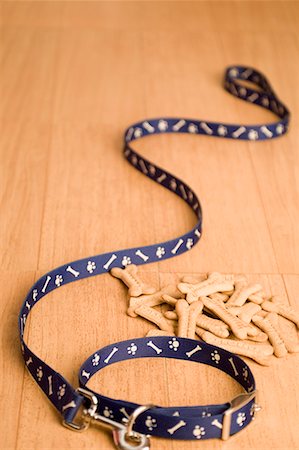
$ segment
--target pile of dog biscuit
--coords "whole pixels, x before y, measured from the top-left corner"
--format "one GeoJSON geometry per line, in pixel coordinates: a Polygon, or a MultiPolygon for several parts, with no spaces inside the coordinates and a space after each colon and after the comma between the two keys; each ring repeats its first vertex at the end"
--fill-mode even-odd
{"type": "Polygon", "coordinates": [[[260,284],[250,284],[244,275],[226,275],[215,272],[196,277],[185,276],[178,285],[168,285],[159,290],[143,282],[138,275],[137,266],[131,264],[123,268],[113,268],[110,273],[115,277],[121,280],[128,288],[129,300],[128,315],[132,317],[141,316],[159,327],[150,330],[146,336],[177,336],[195,339],[197,337],[206,342],[242,356],[248,357],[263,365],[270,365],[273,360],[273,355],[280,358],[289,353],[299,352],[299,343],[291,340],[281,323],[286,319],[292,322],[299,328],[299,314],[290,307],[280,302],[278,297],[272,296],[266,296],[260,284]]]}

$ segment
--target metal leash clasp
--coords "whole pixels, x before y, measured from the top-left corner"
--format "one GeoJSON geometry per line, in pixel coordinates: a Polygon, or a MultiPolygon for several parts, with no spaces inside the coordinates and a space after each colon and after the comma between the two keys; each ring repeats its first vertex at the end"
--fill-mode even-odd
{"type": "Polygon", "coordinates": [[[150,443],[149,436],[133,431],[134,424],[138,416],[143,412],[154,407],[154,405],[147,405],[141,406],[135,409],[125,424],[119,423],[97,413],[98,401],[97,397],[93,393],[86,389],[82,388],[78,388],[76,392],[91,401],[89,407],[83,410],[82,422],[79,424],[63,421],[63,425],[75,431],[84,431],[92,424],[105,425],[112,428],[113,441],[118,450],[150,450],[150,443]]]}

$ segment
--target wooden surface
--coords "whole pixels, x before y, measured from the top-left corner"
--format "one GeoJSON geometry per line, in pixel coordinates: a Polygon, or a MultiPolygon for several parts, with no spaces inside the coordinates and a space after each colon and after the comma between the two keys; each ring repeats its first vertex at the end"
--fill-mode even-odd
{"type": "MultiPolygon", "coordinates": [[[[268,142],[254,143],[189,136],[158,136],[136,143],[141,152],[190,184],[201,199],[204,213],[204,235],[199,244],[189,253],[162,263],[145,266],[141,271],[145,279],[160,286],[178,279],[179,275],[217,270],[228,273],[246,273],[251,280],[262,282],[268,292],[281,294],[286,302],[299,309],[298,84],[298,2],[70,2],[9,2],[1,3],[2,31],[1,88],[1,326],[0,431],[1,449],[111,449],[110,433],[94,428],[79,435],[62,427],[58,416],[26,371],[20,355],[17,331],[17,314],[27,290],[41,274],[65,262],[110,250],[155,243],[187,231],[194,223],[194,216],[179,199],[143,177],[124,161],[121,155],[123,130],[131,123],[145,117],[169,115],[243,123],[257,123],[272,120],[272,114],[233,98],[220,87],[224,68],[233,63],[251,65],[263,71],[292,112],[291,128],[287,136],[268,142]]],[[[126,317],[126,291],[118,281],[107,275],[63,287],[38,304],[29,318],[27,339],[32,349],[76,385],[76,373],[82,361],[95,350],[114,341],[143,336],[150,327],[144,320],[126,317]]],[[[214,369],[175,361],[151,360],[113,366],[95,378],[92,385],[105,394],[134,401],[167,405],[201,404],[227,401],[240,388],[214,369]]],[[[263,410],[251,426],[224,444],[220,441],[184,442],[152,439],[152,450],[205,449],[298,449],[299,355],[289,355],[268,368],[250,362],[256,378],[263,410]]],[[[291,327],[290,333],[295,338],[295,329],[291,327]]]]}

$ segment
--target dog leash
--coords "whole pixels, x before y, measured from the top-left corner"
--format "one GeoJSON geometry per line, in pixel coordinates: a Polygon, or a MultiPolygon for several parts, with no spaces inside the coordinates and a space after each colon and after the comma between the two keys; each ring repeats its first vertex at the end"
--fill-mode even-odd
{"type": "Polygon", "coordinates": [[[245,427],[253,420],[255,412],[259,409],[254,378],[250,369],[242,359],[227,351],[200,341],[185,338],[163,337],[140,338],[116,343],[99,350],[89,357],[79,370],[79,388],[75,389],[67,380],[33,353],[24,341],[24,332],[27,318],[35,304],[52,291],[64,285],[81,279],[106,273],[114,267],[125,267],[130,263],[138,265],[155,262],[178,255],[190,250],[200,240],[202,229],[202,211],[198,197],[186,183],[138,154],[130,145],[134,140],[154,134],[165,133],[183,133],[200,134],[217,137],[254,141],[271,139],[285,134],[288,128],[290,115],[288,109],[278,98],[264,75],[255,69],[241,66],[232,66],[225,69],[224,88],[236,97],[268,109],[278,116],[279,120],[269,124],[247,125],[229,124],[178,118],[168,118],[148,119],[134,124],[125,131],[124,156],[131,165],[148,177],[182,198],[193,210],[197,218],[197,223],[190,231],[174,239],[157,244],[111,252],[86,258],[63,265],[45,274],[32,287],[26,297],[21,309],[18,321],[21,347],[26,367],[39,386],[62,416],[64,425],[76,431],[84,431],[92,423],[105,424],[113,428],[114,442],[117,448],[124,450],[146,450],[150,447],[149,435],[175,439],[198,439],[221,438],[225,440],[245,427]],[[241,385],[245,391],[227,404],[185,407],[163,407],[151,405],[139,405],[121,400],[110,399],[93,391],[85,385],[97,371],[111,364],[126,360],[146,357],[160,357],[181,359],[210,365],[227,373],[241,385]],[[242,80],[257,86],[257,90],[245,85],[242,80]]]}

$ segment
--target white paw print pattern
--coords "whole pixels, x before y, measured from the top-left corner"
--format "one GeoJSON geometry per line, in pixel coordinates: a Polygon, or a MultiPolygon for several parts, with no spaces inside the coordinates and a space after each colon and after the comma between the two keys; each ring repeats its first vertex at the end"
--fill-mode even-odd
{"type": "Polygon", "coordinates": [[[193,434],[196,438],[197,439],[201,439],[205,434],[205,428],[198,425],[196,425],[193,430],[193,434]]]}
{"type": "Polygon", "coordinates": [[[156,256],[159,258],[163,258],[161,257],[165,254],[165,250],[164,247],[158,247],[156,251],[156,256]]]}
{"type": "Polygon", "coordinates": [[[282,124],[278,124],[276,128],[276,133],[280,135],[284,130],[284,126],[282,124]]]}
{"type": "Polygon", "coordinates": [[[221,358],[219,352],[216,350],[215,350],[211,353],[211,357],[213,361],[217,364],[219,364],[221,358]]]}
{"type": "Polygon", "coordinates": [[[196,133],[198,132],[198,128],[197,125],[196,125],[192,123],[188,126],[188,129],[189,133],[196,133]]]}
{"type": "Polygon", "coordinates": [[[149,171],[151,175],[155,175],[156,174],[156,170],[155,166],[154,166],[150,164],[149,167],[149,171]]]}
{"type": "Polygon", "coordinates": [[[168,340],[169,348],[170,349],[174,351],[177,351],[180,345],[179,341],[174,337],[169,341],[168,340]]]}
{"type": "Polygon", "coordinates": [[[192,238],[188,238],[186,243],[186,247],[189,251],[192,247],[193,245],[193,240],[192,238]]]}
{"type": "Polygon", "coordinates": [[[106,406],[103,411],[103,415],[107,418],[114,418],[113,411],[106,406]]]}
{"type": "Polygon", "coordinates": [[[86,268],[86,269],[90,274],[93,273],[96,268],[96,265],[94,261],[88,261],[86,268]]]}
{"type": "Polygon", "coordinates": [[[137,345],[135,343],[131,343],[130,346],[127,347],[127,350],[128,354],[134,356],[136,353],[138,349],[137,345]]]}
{"type": "Polygon", "coordinates": [[[59,400],[61,400],[61,398],[65,395],[66,389],[66,384],[62,384],[64,385],[59,386],[57,394],[59,400]]]}
{"type": "Polygon", "coordinates": [[[41,366],[39,366],[36,371],[38,381],[42,381],[41,380],[43,376],[43,371],[41,366]]]}
{"type": "Polygon", "coordinates": [[[158,124],[158,129],[161,131],[166,131],[168,129],[168,125],[167,121],[163,120],[160,120],[158,124]]]}
{"type": "Polygon", "coordinates": [[[206,411],[203,411],[201,415],[203,416],[201,417],[211,417],[211,413],[206,411]]]}
{"type": "Polygon", "coordinates": [[[243,367],[243,368],[242,372],[244,380],[246,381],[248,378],[248,373],[249,375],[248,370],[248,368],[247,367],[243,367]]]}
{"type": "Polygon", "coordinates": [[[122,265],[125,267],[130,264],[131,264],[131,258],[127,256],[124,256],[122,260],[122,265]]]}
{"type": "Polygon", "coordinates": [[[236,418],[236,423],[241,427],[242,427],[246,419],[246,417],[245,413],[238,413],[237,420],[236,418]]]}
{"type": "Polygon", "coordinates": [[[251,140],[257,140],[258,138],[258,132],[255,130],[251,129],[248,133],[248,138],[251,140]]]}
{"type": "Polygon", "coordinates": [[[93,358],[92,361],[92,365],[94,366],[98,366],[98,365],[100,361],[100,356],[96,353],[95,353],[93,358]]]}
{"type": "Polygon", "coordinates": [[[55,285],[59,287],[61,285],[63,281],[63,279],[62,275],[56,275],[55,281],[55,285]]]}
{"type": "Polygon", "coordinates": [[[133,165],[136,165],[138,161],[138,157],[137,159],[136,155],[132,155],[131,157],[131,161],[133,165]]]}
{"type": "Polygon", "coordinates": [[[238,76],[238,69],[236,68],[231,68],[229,72],[229,75],[234,78],[238,76]]]}
{"type": "Polygon", "coordinates": [[[247,93],[247,91],[245,87],[241,87],[240,86],[239,91],[240,96],[245,97],[247,93]]]}
{"type": "Polygon", "coordinates": [[[134,137],[137,138],[141,137],[143,133],[142,129],[138,127],[137,127],[134,132],[134,137]]]}
{"type": "Polygon", "coordinates": [[[218,135],[223,136],[225,136],[227,133],[227,128],[225,126],[221,125],[219,125],[217,131],[218,135]]]}
{"type": "Polygon", "coordinates": [[[151,431],[155,428],[157,427],[157,423],[156,419],[152,418],[151,416],[147,416],[146,421],[145,419],[145,424],[149,431],[151,431]]]}
{"type": "Polygon", "coordinates": [[[177,187],[177,183],[176,183],[175,179],[171,179],[170,184],[170,188],[174,191],[175,191],[177,187]]]}

